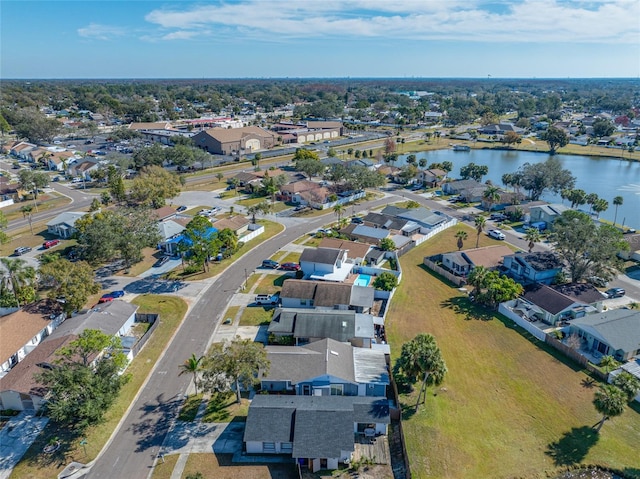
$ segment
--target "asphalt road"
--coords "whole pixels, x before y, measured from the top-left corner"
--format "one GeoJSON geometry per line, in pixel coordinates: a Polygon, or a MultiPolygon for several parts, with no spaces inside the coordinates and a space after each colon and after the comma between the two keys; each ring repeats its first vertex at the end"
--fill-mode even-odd
{"type": "MultiPolygon", "coordinates": [[[[150,475],[156,457],[173,420],[178,412],[191,378],[186,376],[178,376],[178,366],[193,353],[200,355],[204,353],[228,303],[245,280],[245,269],[252,271],[261,264],[262,259],[269,257],[285,245],[303,234],[318,228],[334,218],[332,213],[318,218],[303,220],[245,255],[232,265],[211,284],[190,311],[165,352],[158,361],[148,380],[119,429],[86,476],[91,479],[121,477],[145,479],[150,475]]],[[[388,203],[388,198],[350,207],[350,212],[357,212],[388,203]]]]}

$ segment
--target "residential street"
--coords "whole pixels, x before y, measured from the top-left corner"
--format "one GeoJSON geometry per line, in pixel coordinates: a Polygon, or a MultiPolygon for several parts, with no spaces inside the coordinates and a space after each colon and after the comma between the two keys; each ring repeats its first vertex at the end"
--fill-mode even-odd
{"type": "MultiPolygon", "coordinates": [[[[245,280],[245,269],[253,271],[262,261],[296,238],[334,220],[333,213],[309,220],[299,220],[280,234],[261,245],[244,256],[206,286],[195,300],[185,320],[151,374],[118,431],[114,435],[86,477],[111,479],[117,473],[129,478],[146,478],[151,474],[154,461],[169,429],[180,407],[191,378],[178,375],[178,366],[193,353],[199,355],[205,352],[216,328],[219,324],[227,304],[245,280]]],[[[355,212],[386,204],[395,200],[390,197],[353,207],[355,212]]]]}

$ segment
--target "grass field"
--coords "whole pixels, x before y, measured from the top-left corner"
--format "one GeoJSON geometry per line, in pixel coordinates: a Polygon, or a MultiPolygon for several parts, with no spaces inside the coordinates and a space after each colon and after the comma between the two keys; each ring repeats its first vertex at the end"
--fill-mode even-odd
{"type": "Polygon", "coordinates": [[[249,465],[245,464],[239,465],[234,465],[231,461],[232,455],[226,455],[197,453],[189,455],[182,478],[186,478],[190,475],[194,475],[199,472],[206,478],[225,479],[297,479],[298,475],[294,466],[285,464],[249,465]]]}
{"type": "Polygon", "coordinates": [[[274,274],[267,274],[262,276],[255,290],[255,294],[274,294],[280,291],[285,280],[293,277],[286,273],[277,272],[274,274]]]}
{"type": "Polygon", "coordinates": [[[258,306],[253,307],[249,307],[245,308],[242,314],[239,322],[239,326],[258,326],[268,324],[271,320],[273,313],[274,307],[258,306]]]}
{"type": "MultiPolygon", "coordinates": [[[[387,319],[387,333],[394,357],[399,354],[402,343],[423,332],[434,334],[449,369],[442,387],[429,389],[426,404],[414,413],[415,391],[401,395],[405,437],[414,478],[540,478],[577,464],[597,464],[621,470],[629,477],[640,478],[640,408],[626,410],[623,415],[607,422],[598,436],[591,427],[600,417],[591,404],[595,389],[588,384],[589,376],[561,357],[545,349],[543,344],[527,336],[507,320],[491,312],[475,309],[459,291],[443,282],[421,265],[424,256],[455,249],[454,227],[402,256],[403,279],[393,299],[387,319]]],[[[471,234],[467,246],[476,241],[471,234]]]]}
{"type": "Polygon", "coordinates": [[[133,303],[139,305],[139,313],[160,313],[161,322],[143,349],[127,368],[127,373],[131,374],[131,379],[122,389],[116,401],[105,414],[104,422],[89,429],[80,437],[72,431],[65,431],[49,422],[42,433],[27,452],[12,474],[13,478],[48,479],[54,477],[68,464],[74,460],[85,463],[94,459],[105,444],[129,406],[184,316],[188,307],[183,300],[177,297],[153,295],[143,295],[136,298],[133,303]],[[45,455],[40,452],[52,437],[59,437],[63,445],[55,455],[45,455]],[[86,439],[86,457],[79,441],[81,437],[86,439]]]}

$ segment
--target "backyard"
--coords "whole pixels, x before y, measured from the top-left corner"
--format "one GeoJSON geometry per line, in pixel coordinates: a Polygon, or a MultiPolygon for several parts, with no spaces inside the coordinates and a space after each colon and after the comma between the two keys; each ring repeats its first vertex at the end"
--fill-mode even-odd
{"type": "MultiPolygon", "coordinates": [[[[587,374],[494,312],[478,309],[458,290],[446,283],[422,266],[423,256],[455,250],[455,229],[449,229],[401,257],[404,278],[393,299],[387,320],[387,333],[394,358],[399,354],[402,343],[422,332],[433,333],[442,351],[449,370],[441,387],[430,387],[425,404],[415,412],[416,391],[401,395],[405,436],[413,478],[527,478],[550,477],[558,471],[580,464],[595,464],[616,469],[631,478],[640,478],[640,408],[626,408],[623,415],[606,422],[599,435],[591,427],[600,419],[591,402],[597,386],[587,374]]],[[[490,241],[482,234],[480,244],[490,241]]]]}

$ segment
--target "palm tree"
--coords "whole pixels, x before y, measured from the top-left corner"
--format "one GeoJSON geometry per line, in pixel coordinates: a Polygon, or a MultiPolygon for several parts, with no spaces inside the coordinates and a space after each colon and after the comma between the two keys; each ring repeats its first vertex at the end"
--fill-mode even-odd
{"type": "Polygon", "coordinates": [[[477,296],[486,285],[487,277],[489,270],[482,266],[475,266],[468,276],[467,281],[468,284],[474,287],[474,295],[477,296]]]}
{"type": "Polygon", "coordinates": [[[527,231],[524,237],[525,240],[528,241],[529,253],[531,253],[536,243],[540,241],[541,237],[540,231],[536,228],[532,227],[530,227],[527,231]]]}
{"type": "Polygon", "coordinates": [[[32,216],[33,206],[29,205],[25,205],[20,208],[23,214],[23,217],[26,217],[28,220],[32,236],[34,233],[33,234],[32,220],[32,216]]]}
{"type": "Polygon", "coordinates": [[[463,246],[463,242],[468,238],[468,234],[465,230],[460,230],[456,232],[455,237],[456,239],[457,237],[457,244],[458,250],[461,250],[463,246]]]}
{"type": "Polygon", "coordinates": [[[626,371],[624,371],[619,374],[613,379],[612,384],[622,390],[626,394],[628,402],[631,402],[640,391],[640,380],[630,373],[626,371]]]}
{"type": "Polygon", "coordinates": [[[480,236],[484,230],[484,228],[486,224],[486,218],[481,215],[477,215],[474,220],[477,233],[476,246],[477,249],[479,246],[479,240],[480,236]]]}
{"type": "Polygon", "coordinates": [[[340,223],[340,218],[341,220],[343,213],[344,215],[345,208],[343,204],[337,203],[339,204],[334,205],[333,209],[334,215],[335,213],[338,218],[338,223],[340,223]]]}
{"type": "Polygon", "coordinates": [[[590,193],[586,195],[586,203],[589,205],[591,213],[593,211],[593,207],[596,202],[599,198],[597,194],[593,193],[590,193]]]}
{"type": "Polygon", "coordinates": [[[230,181],[230,183],[235,191],[236,196],[237,194],[237,192],[240,181],[236,178],[231,178],[230,181]]]}
{"type": "Polygon", "coordinates": [[[203,356],[197,358],[194,353],[192,356],[179,366],[180,370],[179,375],[180,376],[184,374],[192,374],[193,376],[196,396],[198,393],[198,373],[201,368],[201,363],[203,359],[203,356]]]}
{"type": "Polygon", "coordinates": [[[617,217],[618,206],[620,206],[623,204],[624,200],[622,196],[615,196],[613,200],[613,204],[615,207],[615,211],[614,221],[613,223],[615,227],[617,217]]]}
{"type": "Polygon", "coordinates": [[[500,192],[498,187],[492,185],[487,187],[483,194],[483,198],[489,203],[489,212],[491,211],[494,204],[500,200],[500,192]]]}
{"type": "Polygon", "coordinates": [[[618,362],[614,359],[614,357],[610,355],[606,355],[602,357],[600,361],[599,366],[604,367],[607,374],[611,371],[610,370],[618,366],[618,362]]]}
{"type": "Polygon", "coordinates": [[[602,198],[598,198],[594,203],[592,206],[592,210],[596,213],[597,217],[598,219],[600,214],[600,213],[607,210],[609,205],[608,201],[602,198]]]}
{"type": "Polygon", "coordinates": [[[27,264],[25,260],[18,258],[14,259],[5,257],[0,259],[0,263],[4,267],[1,289],[3,290],[10,289],[14,296],[18,307],[20,307],[19,292],[25,287],[33,285],[36,279],[35,269],[27,264]]]}
{"type": "Polygon", "coordinates": [[[595,408],[603,417],[599,422],[596,429],[599,432],[605,421],[613,417],[621,415],[624,410],[626,399],[625,393],[617,387],[612,385],[603,385],[595,394],[593,402],[595,408]]]}

